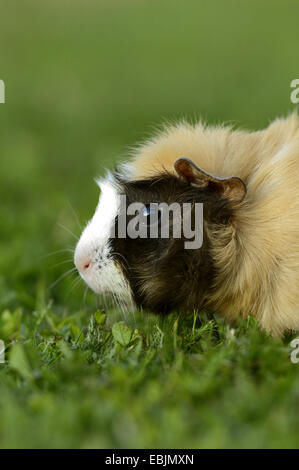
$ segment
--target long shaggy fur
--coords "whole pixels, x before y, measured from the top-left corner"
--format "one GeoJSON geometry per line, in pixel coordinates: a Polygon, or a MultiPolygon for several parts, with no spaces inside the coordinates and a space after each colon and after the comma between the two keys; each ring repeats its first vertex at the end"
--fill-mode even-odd
{"type": "Polygon", "coordinates": [[[167,128],[161,133],[135,150],[130,162],[125,165],[125,173],[135,180],[151,177],[163,170],[174,172],[173,164],[178,157],[187,157],[208,173],[219,177],[237,176],[243,179],[247,186],[246,198],[234,208],[235,214],[232,223],[223,228],[211,223],[207,229],[211,243],[211,251],[217,272],[208,302],[211,309],[221,313],[230,319],[251,314],[257,318],[262,328],[277,336],[288,330],[299,330],[299,132],[299,117],[294,114],[289,117],[275,120],[268,128],[255,132],[240,131],[225,126],[207,127],[201,123],[194,125],[183,123],[167,128]]]}

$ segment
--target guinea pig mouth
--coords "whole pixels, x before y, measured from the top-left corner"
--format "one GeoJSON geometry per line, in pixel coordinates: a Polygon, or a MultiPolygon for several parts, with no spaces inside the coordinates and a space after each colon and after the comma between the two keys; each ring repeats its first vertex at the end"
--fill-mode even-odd
{"type": "Polygon", "coordinates": [[[130,305],[134,304],[130,286],[121,268],[113,258],[110,258],[103,263],[98,263],[90,262],[89,266],[83,270],[79,271],[80,275],[84,281],[96,294],[103,295],[108,295],[123,304],[130,305]]]}

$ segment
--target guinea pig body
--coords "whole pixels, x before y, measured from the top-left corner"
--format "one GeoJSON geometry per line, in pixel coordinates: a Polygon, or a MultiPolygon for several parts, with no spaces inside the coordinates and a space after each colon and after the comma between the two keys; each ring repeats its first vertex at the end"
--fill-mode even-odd
{"type": "Polygon", "coordinates": [[[75,263],[82,277],[94,291],[102,294],[111,293],[123,302],[161,313],[176,309],[185,310],[205,308],[222,313],[228,320],[254,315],[263,329],[277,336],[288,330],[299,330],[299,159],[299,118],[294,114],[287,118],[274,121],[268,128],[257,132],[237,131],[225,126],[207,127],[202,124],[192,125],[184,123],[169,127],[152,139],[136,148],[128,163],[121,165],[118,171],[109,174],[105,180],[100,180],[101,196],[94,216],[83,232],[75,252],[75,263]],[[147,207],[151,203],[199,203],[203,205],[203,244],[198,250],[186,250],[182,239],[162,239],[118,237],[114,230],[118,223],[121,196],[126,196],[126,205],[139,202],[147,207]]]}

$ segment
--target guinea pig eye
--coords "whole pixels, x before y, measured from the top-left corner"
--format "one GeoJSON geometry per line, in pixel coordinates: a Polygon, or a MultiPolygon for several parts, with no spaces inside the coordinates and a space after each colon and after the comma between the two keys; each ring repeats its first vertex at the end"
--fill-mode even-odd
{"type": "Polygon", "coordinates": [[[145,221],[146,225],[150,225],[159,222],[161,214],[159,208],[154,204],[145,204],[143,209],[142,211],[142,215],[145,221]]]}

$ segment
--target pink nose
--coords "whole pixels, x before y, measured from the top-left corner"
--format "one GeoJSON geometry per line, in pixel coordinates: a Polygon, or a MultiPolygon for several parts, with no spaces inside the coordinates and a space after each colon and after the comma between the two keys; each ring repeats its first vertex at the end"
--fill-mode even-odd
{"type": "Polygon", "coordinates": [[[84,273],[86,273],[90,267],[91,267],[92,263],[91,259],[85,256],[81,256],[79,255],[75,256],[75,264],[79,272],[84,273]]]}

